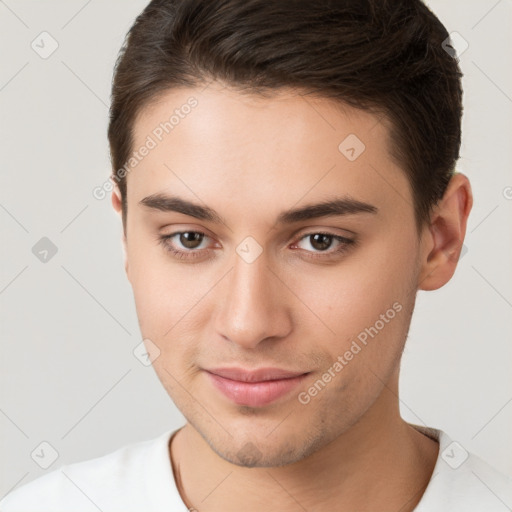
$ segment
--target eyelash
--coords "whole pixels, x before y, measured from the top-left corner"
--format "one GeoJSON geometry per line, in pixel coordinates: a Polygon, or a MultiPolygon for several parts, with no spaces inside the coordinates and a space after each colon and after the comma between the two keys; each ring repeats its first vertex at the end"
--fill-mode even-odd
{"type": "MultiPolygon", "coordinates": [[[[186,251],[179,250],[169,243],[169,240],[174,237],[186,233],[192,233],[202,235],[205,237],[210,238],[205,233],[198,231],[180,231],[166,235],[162,235],[158,237],[160,242],[166,251],[171,253],[175,258],[182,259],[194,260],[202,257],[201,254],[204,251],[213,251],[208,249],[198,250],[193,250],[193,249],[186,251]]],[[[318,234],[331,237],[342,244],[335,250],[328,252],[320,252],[312,255],[310,254],[305,257],[312,260],[321,259],[329,259],[336,255],[340,255],[348,251],[351,247],[356,245],[356,240],[347,238],[327,232],[319,231],[308,233],[300,237],[299,242],[308,237],[318,234]]],[[[209,254],[207,260],[213,259],[213,254],[209,254]]],[[[305,251],[308,253],[311,251],[305,251]]]]}

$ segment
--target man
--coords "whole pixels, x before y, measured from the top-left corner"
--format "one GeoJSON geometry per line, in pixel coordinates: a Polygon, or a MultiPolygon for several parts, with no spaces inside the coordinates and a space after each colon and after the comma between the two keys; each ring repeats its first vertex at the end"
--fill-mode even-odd
{"type": "Polygon", "coordinates": [[[449,34],[422,2],[373,1],[153,0],[136,20],[116,66],[109,132],[113,169],[112,205],[122,221],[126,274],[133,288],[140,329],[159,379],[188,422],[181,428],[96,459],[64,466],[14,491],[3,501],[1,511],[179,511],[292,511],[297,510],[398,511],[500,511],[512,505],[511,481],[438,430],[409,424],[400,417],[398,394],[399,366],[418,290],[437,290],[449,281],[455,272],[473,199],[468,177],[454,171],[459,152],[462,103],[461,76],[456,59],[442,47],[449,34]]]}

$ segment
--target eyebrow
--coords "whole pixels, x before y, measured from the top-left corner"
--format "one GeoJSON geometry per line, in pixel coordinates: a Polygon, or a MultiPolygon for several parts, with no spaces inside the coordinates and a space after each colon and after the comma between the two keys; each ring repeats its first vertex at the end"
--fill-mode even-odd
{"type": "MultiPolygon", "coordinates": [[[[329,216],[341,216],[362,213],[367,213],[376,214],[379,209],[375,206],[346,196],[344,197],[338,197],[318,203],[285,211],[279,214],[275,224],[291,224],[303,221],[329,216]]],[[[161,193],[156,193],[142,199],[139,203],[147,208],[167,212],[176,212],[202,220],[214,223],[227,225],[224,219],[214,210],[206,206],[203,206],[175,196],[166,195],[161,193]]]]}

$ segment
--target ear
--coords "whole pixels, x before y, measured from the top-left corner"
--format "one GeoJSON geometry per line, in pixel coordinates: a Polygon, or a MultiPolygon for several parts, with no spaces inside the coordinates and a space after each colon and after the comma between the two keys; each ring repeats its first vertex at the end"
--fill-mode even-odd
{"type": "Polygon", "coordinates": [[[425,290],[435,290],[446,284],[454,274],[460,255],[466,231],[467,220],[472,207],[473,201],[471,186],[468,178],[460,173],[455,173],[452,177],[442,198],[436,206],[431,216],[429,225],[423,229],[420,256],[420,270],[418,282],[418,289],[425,290]]]}
{"type": "MultiPolygon", "coordinates": [[[[123,224],[122,213],[122,199],[121,194],[119,188],[116,183],[112,192],[111,199],[112,205],[115,211],[119,216],[123,224]]],[[[122,237],[122,247],[124,263],[124,267],[126,275],[130,280],[128,266],[127,247],[126,245],[127,243],[124,224],[123,226],[122,237]]]]}

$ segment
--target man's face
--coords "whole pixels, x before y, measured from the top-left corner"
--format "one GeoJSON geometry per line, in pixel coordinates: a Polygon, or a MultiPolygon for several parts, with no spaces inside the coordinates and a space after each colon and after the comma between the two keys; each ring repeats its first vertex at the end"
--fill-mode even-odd
{"type": "Polygon", "coordinates": [[[332,101],[281,91],[272,99],[244,95],[213,83],[203,91],[199,88],[169,91],[158,103],[144,110],[134,125],[134,151],[146,144],[150,151],[127,175],[127,273],[133,288],[141,333],[148,346],[158,377],[181,412],[219,456],[240,465],[276,466],[296,462],[327,444],[366,416],[379,402],[384,387],[394,378],[409,326],[417,288],[420,246],[415,228],[412,194],[406,176],[388,156],[388,130],[376,116],[346,107],[343,111],[332,101]],[[332,200],[349,199],[370,205],[338,215],[277,220],[281,213],[332,200]],[[294,380],[249,384],[211,374],[223,368],[247,370],[276,368],[304,375],[294,380]],[[145,198],[156,195],[176,197],[216,212],[222,221],[156,208],[145,198]],[[172,128],[161,129],[177,108],[172,128]]]}

